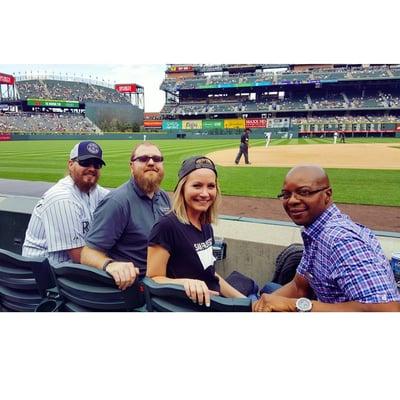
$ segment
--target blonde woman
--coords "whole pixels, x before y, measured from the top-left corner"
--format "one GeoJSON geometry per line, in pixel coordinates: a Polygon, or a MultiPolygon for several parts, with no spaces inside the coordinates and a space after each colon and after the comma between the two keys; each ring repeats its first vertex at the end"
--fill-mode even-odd
{"type": "Polygon", "coordinates": [[[214,239],[213,230],[211,224],[216,222],[218,205],[220,201],[220,191],[217,179],[217,171],[212,160],[203,156],[195,156],[184,161],[178,173],[179,180],[174,193],[172,211],[160,219],[154,226],[149,238],[147,266],[147,276],[159,283],[173,283],[182,284],[189,298],[201,305],[210,306],[210,295],[220,294],[226,297],[245,297],[216,273],[214,264],[215,260],[212,250],[214,239]]]}

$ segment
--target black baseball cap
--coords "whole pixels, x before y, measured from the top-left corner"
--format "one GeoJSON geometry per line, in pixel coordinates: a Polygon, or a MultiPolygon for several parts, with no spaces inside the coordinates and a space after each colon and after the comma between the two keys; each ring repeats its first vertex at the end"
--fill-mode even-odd
{"type": "Polygon", "coordinates": [[[71,160],[76,160],[81,161],[89,159],[97,159],[101,161],[103,165],[106,165],[102,157],[102,150],[100,146],[96,143],[92,141],[83,141],[73,146],[75,147],[71,150],[70,157],[71,160]]]}
{"type": "MultiPolygon", "coordinates": [[[[217,177],[217,171],[215,165],[213,161],[207,157],[203,156],[194,156],[184,160],[178,173],[178,183],[186,176],[195,170],[204,168],[212,170],[217,177]]],[[[175,189],[176,191],[176,186],[175,189]]]]}

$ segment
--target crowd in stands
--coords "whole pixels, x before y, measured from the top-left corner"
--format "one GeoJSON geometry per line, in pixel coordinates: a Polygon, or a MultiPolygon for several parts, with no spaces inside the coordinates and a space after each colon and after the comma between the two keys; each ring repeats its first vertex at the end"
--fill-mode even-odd
{"type": "Polygon", "coordinates": [[[272,82],[273,84],[331,80],[362,79],[390,78],[400,75],[400,68],[396,66],[392,67],[386,66],[375,66],[366,68],[359,67],[327,69],[315,69],[307,72],[289,71],[281,72],[261,71],[254,73],[204,75],[193,76],[185,79],[181,77],[178,79],[166,78],[161,85],[161,90],[165,90],[171,92],[175,92],[181,89],[194,89],[202,85],[228,84],[235,85],[243,83],[272,82]]]}
{"type": "Polygon", "coordinates": [[[161,112],[162,114],[183,115],[214,113],[235,113],[260,112],[306,110],[312,111],[330,109],[339,109],[390,108],[395,108],[400,107],[400,93],[391,93],[358,91],[350,93],[327,93],[319,94],[311,92],[310,94],[296,96],[292,96],[285,98],[276,98],[261,97],[258,101],[247,98],[237,96],[219,97],[204,99],[184,99],[179,103],[166,103],[161,112]]]}
{"type": "Polygon", "coordinates": [[[45,133],[49,132],[54,133],[93,133],[98,132],[98,128],[87,118],[83,114],[75,113],[41,113],[17,112],[15,113],[0,113],[0,131],[8,132],[25,133],[33,132],[36,133],[45,133]]]}
{"type": "Polygon", "coordinates": [[[393,115],[387,116],[374,116],[368,115],[366,116],[334,116],[330,117],[326,116],[304,117],[300,118],[292,118],[291,120],[292,124],[317,124],[332,125],[359,124],[382,123],[400,123],[400,117],[394,116],[393,115]]]}
{"type": "Polygon", "coordinates": [[[52,80],[48,79],[46,80],[32,79],[34,80],[18,81],[17,84],[17,88],[21,99],[33,98],[38,99],[65,100],[87,102],[85,101],[108,103],[126,103],[130,101],[122,94],[111,88],[101,86],[87,83],[71,81],[52,80]]]}

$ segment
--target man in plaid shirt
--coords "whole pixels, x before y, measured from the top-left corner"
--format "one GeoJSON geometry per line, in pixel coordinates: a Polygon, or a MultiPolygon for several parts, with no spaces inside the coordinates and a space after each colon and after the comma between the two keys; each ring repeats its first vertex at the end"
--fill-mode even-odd
{"type": "Polygon", "coordinates": [[[302,259],[293,280],[272,294],[265,294],[252,306],[255,311],[400,311],[400,297],[391,268],[376,237],[368,228],[355,223],[346,215],[341,213],[333,202],[329,178],[321,167],[309,165],[295,167],[287,174],[282,191],[278,197],[282,199],[285,211],[296,224],[302,226],[302,236],[305,248],[302,259]],[[311,287],[318,300],[312,301],[306,297],[311,287]]]}

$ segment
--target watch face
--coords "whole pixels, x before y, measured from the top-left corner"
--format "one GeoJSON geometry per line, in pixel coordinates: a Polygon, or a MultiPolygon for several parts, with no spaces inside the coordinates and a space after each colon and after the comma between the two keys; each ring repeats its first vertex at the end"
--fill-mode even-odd
{"type": "Polygon", "coordinates": [[[302,312],[306,312],[311,311],[312,307],[312,303],[309,299],[305,298],[301,298],[297,300],[296,305],[297,309],[302,312]]]}

